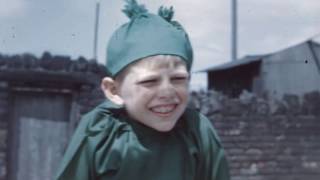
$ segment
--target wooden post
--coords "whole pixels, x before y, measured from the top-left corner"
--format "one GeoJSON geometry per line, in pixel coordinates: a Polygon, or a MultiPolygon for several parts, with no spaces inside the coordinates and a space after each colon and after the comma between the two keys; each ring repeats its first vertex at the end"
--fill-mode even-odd
{"type": "Polygon", "coordinates": [[[237,59],[237,0],[232,0],[231,7],[232,5],[231,12],[231,56],[231,60],[234,61],[237,59]]]}
{"type": "Polygon", "coordinates": [[[95,23],[94,38],[93,56],[93,61],[97,61],[97,50],[98,36],[99,20],[99,19],[100,3],[98,2],[96,3],[95,18],[95,23]]]}

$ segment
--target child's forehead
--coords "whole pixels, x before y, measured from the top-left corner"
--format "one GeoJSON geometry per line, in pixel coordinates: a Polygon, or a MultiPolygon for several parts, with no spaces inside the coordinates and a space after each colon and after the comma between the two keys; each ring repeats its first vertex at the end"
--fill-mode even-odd
{"type": "Polygon", "coordinates": [[[142,59],[132,64],[131,68],[136,68],[148,70],[151,70],[159,68],[173,68],[182,67],[186,67],[186,65],[185,61],[181,58],[177,56],[167,55],[155,55],[157,56],[153,56],[142,59]]]}
{"type": "Polygon", "coordinates": [[[178,56],[168,55],[158,55],[154,56],[151,56],[137,61],[129,65],[115,77],[116,81],[121,82],[122,82],[125,77],[130,73],[134,73],[135,75],[139,74],[142,75],[146,75],[147,71],[149,73],[148,74],[154,71],[155,70],[164,68],[173,69],[179,71],[187,72],[187,66],[184,60],[178,56]]]}

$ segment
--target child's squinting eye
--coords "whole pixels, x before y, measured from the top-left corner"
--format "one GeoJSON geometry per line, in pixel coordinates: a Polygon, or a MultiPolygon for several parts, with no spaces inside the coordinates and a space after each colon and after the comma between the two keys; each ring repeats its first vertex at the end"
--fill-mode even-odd
{"type": "Polygon", "coordinates": [[[145,85],[151,85],[157,83],[157,79],[146,79],[148,80],[143,80],[138,82],[138,84],[145,85]]]}
{"type": "Polygon", "coordinates": [[[188,77],[184,76],[180,76],[182,77],[174,77],[170,79],[174,82],[184,82],[188,80],[188,77]]]}

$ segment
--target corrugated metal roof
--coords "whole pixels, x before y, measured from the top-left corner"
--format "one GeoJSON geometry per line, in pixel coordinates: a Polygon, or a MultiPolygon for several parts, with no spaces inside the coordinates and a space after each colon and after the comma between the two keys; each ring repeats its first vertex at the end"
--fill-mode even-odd
{"type": "Polygon", "coordinates": [[[201,72],[216,71],[228,69],[238,66],[245,65],[255,62],[260,61],[265,57],[270,55],[268,54],[266,55],[249,55],[231,62],[225,63],[221,65],[213,67],[203,70],[199,71],[201,72]]]}
{"type": "Polygon", "coordinates": [[[313,42],[319,45],[320,45],[320,35],[317,35],[311,38],[312,43],[313,42]]]}
{"type": "MultiPolygon", "coordinates": [[[[221,65],[216,66],[199,71],[200,72],[217,71],[229,69],[239,66],[246,65],[255,62],[260,61],[264,58],[271,55],[287,49],[297,45],[293,45],[293,46],[288,47],[278,51],[276,51],[272,53],[261,55],[248,55],[240,59],[238,59],[234,61],[225,63],[221,65]]],[[[298,44],[302,44],[307,42],[311,42],[316,45],[320,45],[320,35],[316,35],[298,44]]]]}

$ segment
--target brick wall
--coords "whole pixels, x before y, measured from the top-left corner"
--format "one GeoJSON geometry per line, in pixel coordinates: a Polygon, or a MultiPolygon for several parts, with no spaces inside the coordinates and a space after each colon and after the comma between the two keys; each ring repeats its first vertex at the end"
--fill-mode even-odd
{"type": "Polygon", "coordinates": [[[257,97],[249,93],[245,93],[238,99],[230,99],[216,92],[211,92],[193,93],[193,99],[194,103],[203,113],[207,114],[212,121],[220,136],[227,153],[233,180],[320,180],[320,118],[319,114],[320,102],[320,92],[307,93],[304,97],[300,97],[293,95],[287,95],[281,100],[277,100],[265,98],[257,97]]]}

